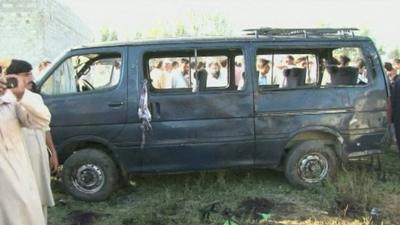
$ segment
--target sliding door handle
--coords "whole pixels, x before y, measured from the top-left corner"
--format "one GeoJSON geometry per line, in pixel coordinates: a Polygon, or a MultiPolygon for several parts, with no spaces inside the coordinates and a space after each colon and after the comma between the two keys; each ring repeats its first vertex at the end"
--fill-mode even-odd
{"type": "Polygon", "coordinates": [[[160,103],[156,102],[152,102],[150,105],[150,109],[152,116],[156,119],[160,119],[161,117],[161,112],[160,103]]]}
{"type": "Polygon", "coordinates": [[[109,107],[114,108],[120,107],[124,105],[124,102],[112,102],[108,104],[109,107]]]}

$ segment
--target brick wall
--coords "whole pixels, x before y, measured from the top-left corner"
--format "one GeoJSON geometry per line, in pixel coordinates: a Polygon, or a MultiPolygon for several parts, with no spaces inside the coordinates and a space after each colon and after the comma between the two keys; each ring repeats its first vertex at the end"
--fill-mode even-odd
{"type": "Polygon", "coordinates": [[[92,33],[89,29],[72,11],[57,0],[0,0],[0,58],[9,57],[24,59],[30,61],[34,66],[44,58],[53,59],[67,49],[79,45],[90,42],[94,39],[92,33]]]}

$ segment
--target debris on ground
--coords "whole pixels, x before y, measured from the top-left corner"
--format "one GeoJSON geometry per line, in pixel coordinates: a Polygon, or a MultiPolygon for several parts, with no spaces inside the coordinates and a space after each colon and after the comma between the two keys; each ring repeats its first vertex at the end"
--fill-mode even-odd
{"type": "Polygon", "coordinates": [[[274,206],[274,202],[268,199],[264,198],[249,198],[244,200],[243,200],[235,211],[235,216],[239,218],[245,218],[253,220],[258,220],[263,219],[263,214],[265,218],[267,214],[269,214],[274,206]]]}
{"type": "Polygon", "coordinates": [[[108,215],[110,214],[95,213],[97,212],[78,210],[73,210],[75,211],[71,211],[67,216],[67,218],[71,223],[71,225],[89,225],[93,224],[96,220],[104,216],[108,215]]]}
{"type": "Polygon", "coordinates": [[[341,217],[358,218],[363,215],[363,208],[356,200],[351,197],[347,196],[340,196],[342,197],[337,197],[335,201],[336,202],[336,206],[332,209],[333,213],[341,217]]]}
{"type": "Polygon", "coordinates": [[[58,205],[66,206],[67,205],[67,201],[64,199],[60,199],[57,201],[58,205]]]}
{"type": "Polygon", "coordinates": [[[218,201],[211,203],[202,209],[200,210],[201,216],[201,222],[210,222],[210,214],[218,214],[222,216],[226,220],[224,225],[229,224],[233,225],[240,224],[238,220],[244,220],[263,221],[267,221],[271,216],[270,212],[274,206],[274,202],[268,199],[264,198],[248,198],[239,203],[238,207],[234,211],[230,208],[223,206],[221,202],[218,201]]]}

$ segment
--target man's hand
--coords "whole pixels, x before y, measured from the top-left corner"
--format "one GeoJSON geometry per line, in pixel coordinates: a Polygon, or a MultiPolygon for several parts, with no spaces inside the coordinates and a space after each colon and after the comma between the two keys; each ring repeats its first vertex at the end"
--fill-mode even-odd
{"type": "MultiPolygon", "coordinates": [[[[6,83],[6,79],[4,75],[0,73],[0,96],[4,94],[6,90],[6,85],[2,83],[6,83]]],[[[2,68],[0,68],[3,73],[6,69],[11,63],[11,59],[4,59],[6,58],[2,59],[4,58],[0,59],[0,67],[2,68]]]]}
{"type": "Polygon", "coordinates": [[[23,78],[21,76],[13,75],[7,75],[7,77],[13,77],[17,79],[18,83],[17,87],[10,89],[12,92],[16,97],[18,101],[22,98],[25,92],[25,86],[23,78]]]}
{"type": "Polygon", "coordinates": [[[50,170],[51,168],[51,173],[57,175],[59,172],[59,163],[58,159],[57,152],[53,150],[51,150],[52,153],[50,159],[49,157],[50,170]]]}
{"type": "Polygon", "coordinates": [[[2,76],[0,76],[0,96],[1,96],[5,93],[6,89],[6,85],[4,84],[6,81],[6,79],[2,76]]]}
{"type": "Polygon", "coordinates": [[[59,172],[59,162],[57,152],[53,141],[52,136],[50,131],[46,131],[46,144],[50,153],[49,163],[52,174],[53,174],[57,175],[59,172]]]}

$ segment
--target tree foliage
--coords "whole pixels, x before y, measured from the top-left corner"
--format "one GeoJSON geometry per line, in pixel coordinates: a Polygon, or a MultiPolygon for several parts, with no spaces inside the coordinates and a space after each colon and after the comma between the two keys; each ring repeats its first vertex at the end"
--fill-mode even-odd
{"type": "Polygon", "coordinates": [[[134,38],[151,38],[174,37],[182,37],[217,36],[228,36],[232,34],[232,29],[230,25],[224,17],[219,14],[203,13],[193,12],[183,17],[185,19],[180,19],[172,21],[167,21],[159,22],[141,34],[137,33],[134,38]]]}
{"type": "Polygon", "coordinates": [[[116,41],[118,40],[118,35],[116,31],[112,31],[107,27],[103,27],[100,32],[101,35],[100,40],[101,42],[116,41]]]}

